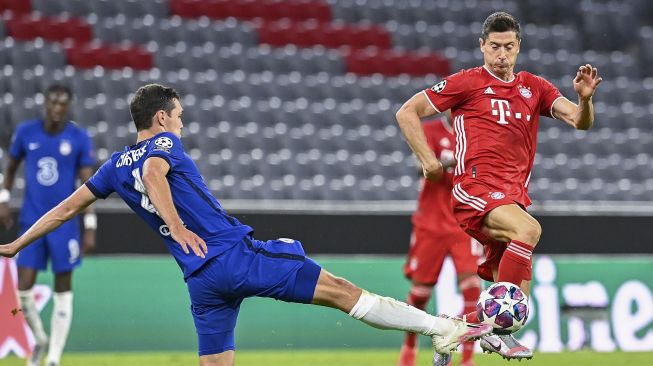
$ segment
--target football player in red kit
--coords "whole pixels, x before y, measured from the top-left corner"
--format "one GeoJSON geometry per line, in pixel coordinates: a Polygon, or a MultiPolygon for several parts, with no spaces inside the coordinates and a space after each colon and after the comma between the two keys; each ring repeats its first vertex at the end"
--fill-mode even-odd
{"type": "MultiPolygon", "coordinates": [[[[426,121],[423,125],[425,136],[430,147],[444,166],[444,177],[437,182],[424,180],[419,197],[417,209],[412,217],[413,230],[411,238],[410,248],[404,270],[405,276],[412,281],[407,303],[423,310],[429,301],[434,285],[436,284],[446,256],[451,256],[456,269],[459,287],[464,301],[464,313],[472,312],[480,293],[480,279],[475,272],[482,254],[482,246],[462,230],[453,215],[452,198],[455,138],[450,120],[450,114],[446,113],[449,117],[426,121]]],[[[416,333],[407,333],[400,354],[398,366],[414,366],[417,350],[416,333]]],[[[474,366],[472,359],[474,342],[463,343],[461,366],[474,366]]]]}
{"type": "MultiPolygon", "coordinates": [[[[454,215],[462,228],[485,246],[486,260],[477,270],[481,278],[491,281],[504,281],[515,283],[528,293],[532,262],[531,255],[540,238],[541,226],[525,209],[530,204],[527,189],[536,148],[536,137],[540,115],[558,119],[581,131],[592,127],[594,116],[592,98],[601,81],[597,69],[588,64],[579,67],[572,83],[577,96],[576,104],[561,95],[557,88],[545,79],[524,71],[514,72],[521,41],[520,25],[512,15],[502,12],[491,14],[485,21],[479,42],[485,65],[461,71],[447,77],[429,89],[416,94],[401,107],[396,116],[405,138],[422,165],[424,176],[429,179],[437,179],[443,175],[443,166],[429,147],[421,125],[421,118],[451,109],[456,140],[453,198],[454,215]]],[[[510,335],[491,335],[481,339],[481,346],[484,350],[501,354],[505,358],[532,358],[532,351],[521,345],[510,335]]],[[[466,315],[467,321],[477,321],[476,312],[466,315]]]]}

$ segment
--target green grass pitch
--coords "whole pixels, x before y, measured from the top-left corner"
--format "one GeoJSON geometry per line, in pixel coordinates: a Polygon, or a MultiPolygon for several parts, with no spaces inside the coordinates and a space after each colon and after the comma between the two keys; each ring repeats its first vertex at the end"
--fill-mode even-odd
{"type": "MultiPolygon", "coordinates": [[[[390,350],[353,350],[349,351],[339,350],[257,351],[238,351],[235,364],[242,366],[264,365],[269,366],[350,366],[385,365],[392,366],[396,364],[397,352],[390,350]]],[[[584,352],[569,352],[557,354],[536,354],[532,360],[519,363],[515,361],[508,362],[495,355],[475,355],[476,366],[520,365],[527,366],[560,366],[564,365],[583,366],[596,366],[600,365],[621,366],[636,366],[653,365],[653,352],[631,353],[618,352],[610,353],[584,352]]],[[[177,352],[177,353],[66,353],[61,361],[63,366],[168,366],[197,365],[197,357],[192,353],[177,352]]],[[[0,366],[24,366],[24,360],[12,357],[0,360],[0,366]]],[[[417,365],[430,365],[430,351],[424,350],[420,354],[417,365]]]]}

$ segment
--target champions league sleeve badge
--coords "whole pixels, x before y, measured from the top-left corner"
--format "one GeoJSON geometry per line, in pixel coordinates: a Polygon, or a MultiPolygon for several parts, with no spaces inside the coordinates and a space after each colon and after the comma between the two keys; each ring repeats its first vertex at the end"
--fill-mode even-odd
{"type": "Polygon", "coordinates": [[[173,141],[169,138],[164,136],[157,138],[154,142],[155,146],[157,146],[153,149],[159,151],[164,151],[168,153],[170,153],[170,149],[171,149],[173,145],[173,141]]]}
{"type": "Polygon", "coordinates": [[[445,88],[446,84],[446,80],[443,80],[438,83],[434,85],[431,89],[433,92],[438,93],[442,91],[445,88]]]}

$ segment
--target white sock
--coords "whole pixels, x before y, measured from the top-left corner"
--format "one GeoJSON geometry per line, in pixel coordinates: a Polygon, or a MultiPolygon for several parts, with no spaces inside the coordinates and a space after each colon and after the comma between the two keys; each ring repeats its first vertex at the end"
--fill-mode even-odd
{"type": "Polygon", "coordinates": [[[37,343],[42,344],[47,342],[48,338],[45,332],[40,315],[36,307],[31,288],[30,290],[18,291],[21,304],[22,312],[29,326],[33,333],[37,343]]]}
{"type": "Polygon", "coordinates": [[[350,316],[376,328],[383,329],[389,329],[407,331],[430,336],[436,334],[447,334],[453,329],[454,325],[452,320],[433,316],[419,309],[389,297],[382,297],[363,290],[363,291],[358,301],[349,313],[350,316]]]}
{"type": "Polygon", "coordinates": [[[54,294],[54,304],[51,322],[51,334],[47,358],[47,362],[58,364],[65,346],[72,320],[73,302],[73,295],[71,291],[59,292],[54,294]]]}

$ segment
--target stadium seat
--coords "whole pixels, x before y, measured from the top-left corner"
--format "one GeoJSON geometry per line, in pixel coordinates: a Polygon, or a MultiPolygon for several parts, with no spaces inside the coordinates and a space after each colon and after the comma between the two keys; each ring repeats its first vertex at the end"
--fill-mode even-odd
{"type": "Polygon", "coordinates": [[[9,11],[13,14],[27,14],[31,12],[32,8],[30,1],[22,0],[0,0],[0,13],[7,11],[9,11]]]}

